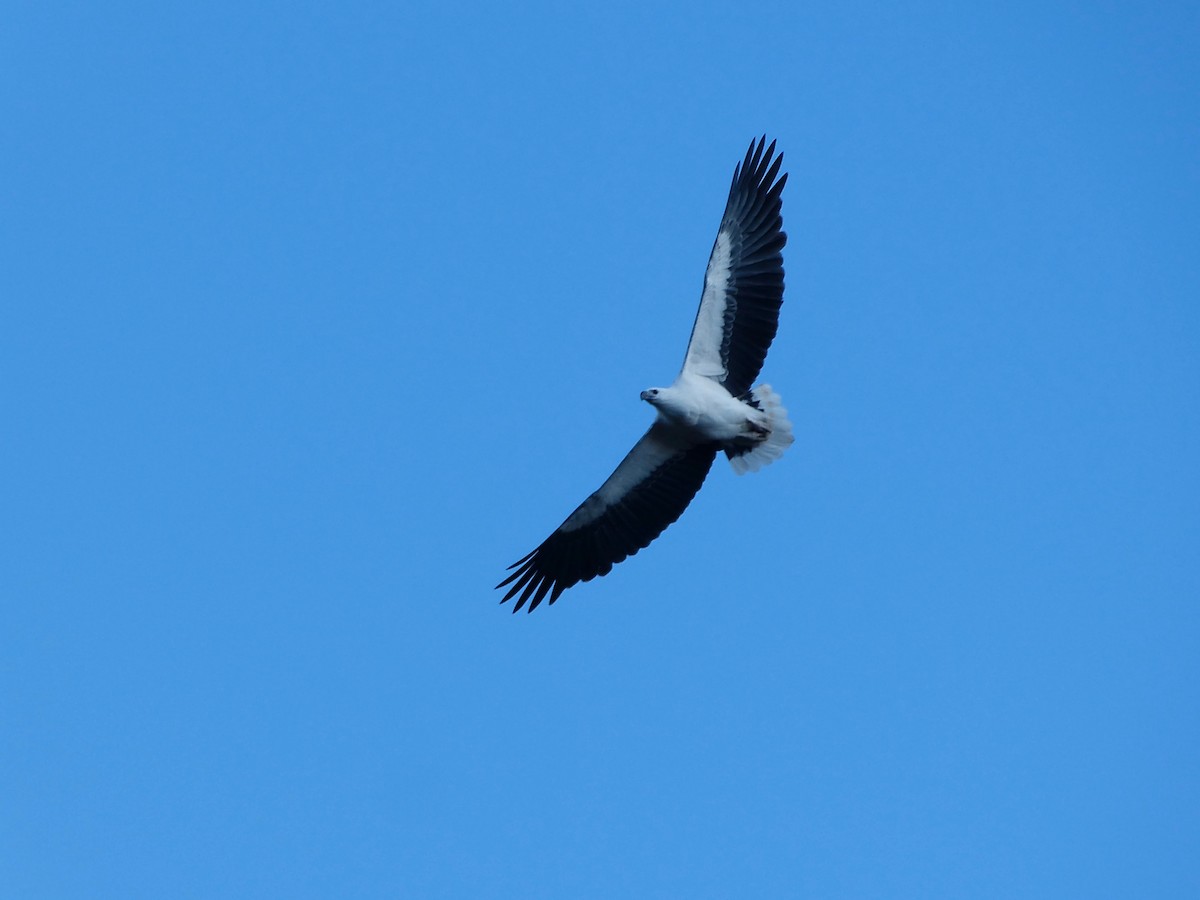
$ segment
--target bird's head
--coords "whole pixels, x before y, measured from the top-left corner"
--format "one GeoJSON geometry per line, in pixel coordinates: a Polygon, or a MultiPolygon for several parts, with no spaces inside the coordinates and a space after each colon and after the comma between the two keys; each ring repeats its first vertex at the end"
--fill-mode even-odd
{"type": "Polygon", "coordinates": [[[639,397],[643,400],[657,406],[664,391],[663,389],[657,388],[651,388],[642,391],[639,397]]]}

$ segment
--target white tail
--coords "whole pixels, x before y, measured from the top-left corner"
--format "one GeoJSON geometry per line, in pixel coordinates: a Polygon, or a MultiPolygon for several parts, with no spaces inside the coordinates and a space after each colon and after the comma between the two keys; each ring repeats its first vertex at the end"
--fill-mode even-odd
{"type": "Polygon", "coordinates": [[[750,471],[756,471],[780,457],[783,453],[794,441],[791,422],[787,419],[787,410],[782,406],[780,397],[772,391],[769,385],[763,384],[753,388],[750,393],[750,397],[765,416],[765,424],[768,430],[766,438],[749,450],[738,455],[729,454],[730,463],[735,472],[740,475],[750,471]]]}

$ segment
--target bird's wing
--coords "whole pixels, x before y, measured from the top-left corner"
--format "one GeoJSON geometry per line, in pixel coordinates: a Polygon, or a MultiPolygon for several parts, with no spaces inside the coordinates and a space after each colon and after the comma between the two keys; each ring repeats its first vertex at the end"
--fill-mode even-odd
{"type": "Polygon", "coordinates": [[[678,519],[702,485],[717,453],[716,443],[697,443],[681,430],[660,420],[641,438],[603,485],[577,508],[538,548],[508,568],[515,570],[496,588],[512,584],[501,603],[519,594],[514,613],[530,600],[530,612],[548,595],[552,604],[566,588],[608,573],[615,564],[638,552],[661,534],[664,529],[678,519]]]}
{"type": "Polygon", "coordinates": [[[735,398],[749,390],[762,367],[768,349],[776,334],[784,287],[784,274],[781,251],[787,240],[782,228],[781,195],[788,174],[777,177],[784,156],[774,156],[775,141],[764,149],[765,136],[757,142],[752,141],[743,162],[736,167],[726,207],[708,264],[700,305],[682,370],[711,378],[722,384],[735,398]]]}

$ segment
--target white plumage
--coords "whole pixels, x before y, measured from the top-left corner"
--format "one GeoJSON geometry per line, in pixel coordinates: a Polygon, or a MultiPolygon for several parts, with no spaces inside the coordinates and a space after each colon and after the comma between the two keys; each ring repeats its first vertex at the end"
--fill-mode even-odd
{"type": "Polygon", "coordinates": [[[776,332],[783,291],[781,192],[788,176],[778,174],[783,160],[763,138],[751,144],[742,163],[736,166],[727,204],[707,268],[702,296],[681,372],[671,386],[644,390],[640,396],[657,409],[656,421],[602,486],[586,500],[539,547],[509,568],[516,570],[496,587],[511,585],[502,602],[519,595],[514,612],[529,601],[530,612],[548,596],[551,604],[570,586],[609,573],[613,565],[642,549],[680,516],[702,484],[718,452],[725,452],[737,474],[755,471],[777,459],[793,441],[792,426],[778,396],[766,385],[752,386],[776,332]]]}

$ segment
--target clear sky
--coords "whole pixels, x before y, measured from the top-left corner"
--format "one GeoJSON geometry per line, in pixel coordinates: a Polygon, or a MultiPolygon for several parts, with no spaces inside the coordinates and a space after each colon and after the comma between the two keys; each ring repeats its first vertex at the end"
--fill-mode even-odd
{"type": "Polygon", "coordinates": [[[0,34],[0,896],[16,898],[413,897],[1200,897],[1200,14],[1191,3],[829,4],[59,3],[16,0],[0,34]],[[780,331],[763,373],[789,406],[798,441],[777,464],[740,479],[720,460],[685,517],[647,551],[531,615],[511,615],[491,587],[603,480],[653,417],[637,393],[676,375],[734,163],[764,131],[784,149],[787,289],[780,331]]]}

